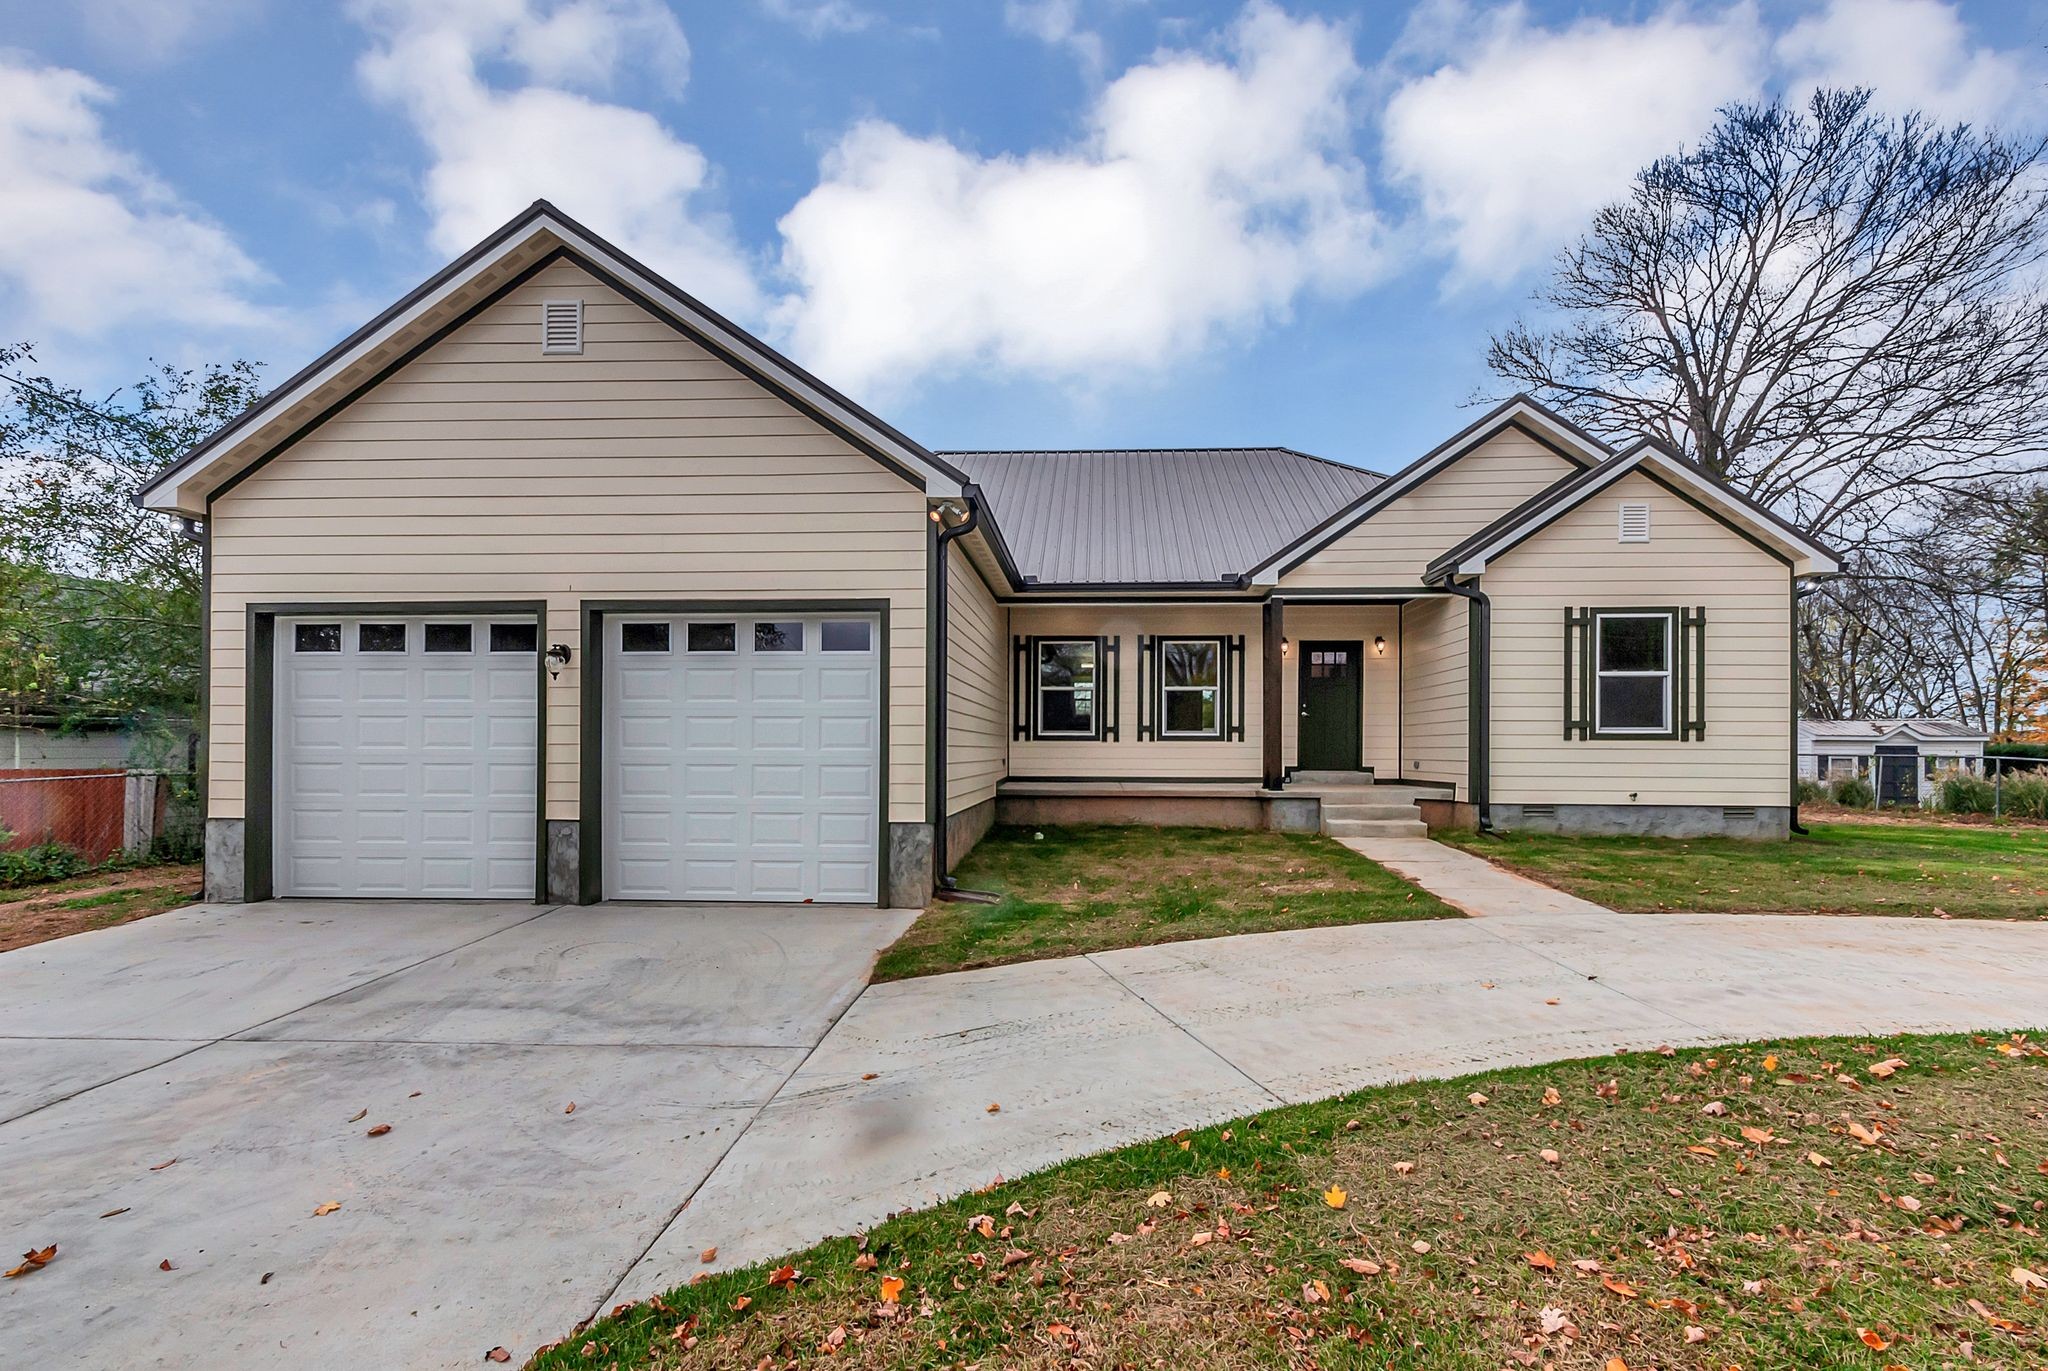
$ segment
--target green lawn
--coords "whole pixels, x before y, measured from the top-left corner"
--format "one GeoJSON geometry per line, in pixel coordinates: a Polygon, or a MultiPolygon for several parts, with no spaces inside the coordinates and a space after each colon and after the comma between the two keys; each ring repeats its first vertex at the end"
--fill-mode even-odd
{"type": "Polygon", "coordinates": [[[538,1368],[995,1367],[1405,1368],[1482,1371],[1505,1367],[1751,1368],[2038,1367],[2048,1364],[2047,1248],[2039,1232],[2048,1203],[2048,1055],[2030,1044],[1952,1036],[1822,1040],[1606,1058],[1367,1091],[1338,1101],[1289,1108],[1056,1167],[755,1268],[711,1277],[601,1321],[536,1359],[538,1368]]]}
{"type": "Polygon", "coordinates": [[[1845,822],[1809,824],[1811,835],[1779,843],[1718,839],[1449,834],[1446,840],[1516,871],[1613,908],[1638,911],[1813,912],[2035,919],[2048,916],[2048,828],[1845,822]]]}
{"type": "Polygon", "coordinates": [[[998,827],[989,833],[953,873],[963,888],[1000,893],[1000,903],[935,902],[881,958],[874,979],[887,980],[1153,943],[1316,926],[1420,918],[1461,917],[1455,909],[1321,835],[1187,828],[1121,827],[998,827]]]}

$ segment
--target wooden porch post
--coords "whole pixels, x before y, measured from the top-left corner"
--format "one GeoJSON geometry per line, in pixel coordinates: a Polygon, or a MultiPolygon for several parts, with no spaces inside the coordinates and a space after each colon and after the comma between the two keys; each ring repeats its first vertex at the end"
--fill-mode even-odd
{"type": "Polygon", "coordinates": [[[1268,789],[1278,789],[1284,781],[1283,744],[1284,715],[1283,680],[1284,604],[1277,598],[1270,598],[1264,604],[1262,637],[1263,659],[1263,781],[1268,789]]]}

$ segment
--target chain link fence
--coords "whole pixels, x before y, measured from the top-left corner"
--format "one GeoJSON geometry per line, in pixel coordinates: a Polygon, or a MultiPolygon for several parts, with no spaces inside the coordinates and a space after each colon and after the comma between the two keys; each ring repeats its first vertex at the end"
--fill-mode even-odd
{"type": "Polygon", "coordinates": [[[73,768],[65,769],[0,769],[0,887],[20,886],[110,866],[198,861],[202,843],[201,807],[194,772],[127,768],[73,768]]]}

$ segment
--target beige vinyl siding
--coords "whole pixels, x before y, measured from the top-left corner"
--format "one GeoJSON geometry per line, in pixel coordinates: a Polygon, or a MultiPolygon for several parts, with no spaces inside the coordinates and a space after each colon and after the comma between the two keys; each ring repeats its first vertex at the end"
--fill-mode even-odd
{"type": "Polygon", "coordinates": [[[1470,640],[1468,631],[1469,603],[1460,597],[1442,596],[1416,599],[1403,606],[1401,636],[1403,647],[1402,714],[1402,780],[1453,784],[1458,799],[1468,798],[1470,640]]]}
{"type": "Polygon", "coordinates": [[[1283,699],[1282,721],[1284,766],[1299,765],[1299,692],[1301,665],[1300,644],[1310,641],[1358,641],[1363,655],[1361,764],[1375,771],[1376,778],[1392,780],[1399,776],[1401,657],[1398,606],[1321,606],[1288,604],[1283,612],[1284,635],[1293,647],[1282,665],[1283,699]],[[1373,653],[1374,636],[1385,637],[1388,648],[1382,657],[1373,653]]]}
{"type": "Polygon", "coordinates": [[[1280,579],[1281,591],[1323,587],[1370,587],[1418,585],[1428,563],[1501,515],[1578,468],[1525,433],[1511,429],[1498,434],[1376,512],[1280,579]]]}
{"type": "Polygon", "coordinates": [[[1787,805],[1793,721],[1790,706],[1790,571],[1786,565],[1642,474],[1631,474],[1493,562],[1481,580],[1494,605],[1492,800],[1515,803],[1787,805]],[[1567,607],[1615,608],[1706,606],[1706,737],[1699,741],[1564,740],[1563,613],[1567,607]],[[1653,535],[1648,544],[1618,542],[1618,506],[1624,501],[1650,503],[1653,535]]]}
{"type": "MultiPolygon", "coordinates": [[[[1011,606],[1010,631],[1013,637],[1098,636],[1121,639],[1120,736],[1118,741],[1017,739],[1010,746],[1010,776],[1019,779],[1038,777],[1231,779],[1257,781],[1262,775],[1262,700],[1260,614],[1258,606],[1011,606]],[[1138,740],[1139,698],[1139,636],[1242,636],[1245,640],[1244,740],[1138,740]]],[[[1237,705],[1225,698],[1225,725],[1238,716],[1237,705]]],[[[1227,689],[1236,687],[1236,672],[1226,672],[1227,689]]],[[[1102,686],[1105,709],[1111,693],[1106,676],[1102,686]]]]}
{"type": "Polygon", "coordinates": [[[929,529],[923,493],[566,259],[553,264],[457,329],[221,498],[212,510],[210,815],[244,814],[244,607],[251,602],[546,600],[546,643],[569,643],[577,657],[547,693],[547,814],[568,820],[578,815],[582,603],[586,600],[877,599],[889,602],[888,813],[898,823],[925,819],[925,588],[929,529]],[[540,354],[540,301],[570,296],[585,300],[585,351],[579,355],[540,354]]]}
{"type": "Polygon", "coordinates": [[[1007,769],[1010,742],[1008,610],[995,599],[957,542],[948,545],[947,780],[947,814],[959,813],[992,799],[1007,769]]]}

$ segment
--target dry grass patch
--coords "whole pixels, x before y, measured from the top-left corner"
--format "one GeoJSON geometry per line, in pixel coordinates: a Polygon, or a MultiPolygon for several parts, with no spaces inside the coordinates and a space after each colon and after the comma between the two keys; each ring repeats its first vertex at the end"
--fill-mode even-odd
{"type": "Polygon", "coordinates": [[[1171,941],[1337,924],[1460,916],[1457,910],[1320,834],[1186,828],[1124,827],[999,827],[986,836],[954,873],[961,886],[1000,894],[998,904],[935,902],[880,959],[874,978],[884,980],[1171,941]]]}
{"type": "Polygon", "coordinates": [[[2042,1224],[2048,1189],[2048,1055],[2022,1039],[1954,1036],[1824,1040],[1609,1058],[1368,1091],[1326,1104],[1289,1108],[1060,1166],[762,1267],[719,1275],[621,1311],[537,1358],[538,1368],[1025,1367],[1609,1368],[1840,1367],[2035,1367],[2048,1363],[2042,1224]]]}
{"type": "Polygon", "coordinates": [[[204,878],[199,864],[176,864],[115,871],[101,871],[43,885],[0,891],[0,952],[68,935],[129,922],[198,901],[204,878]]]}

